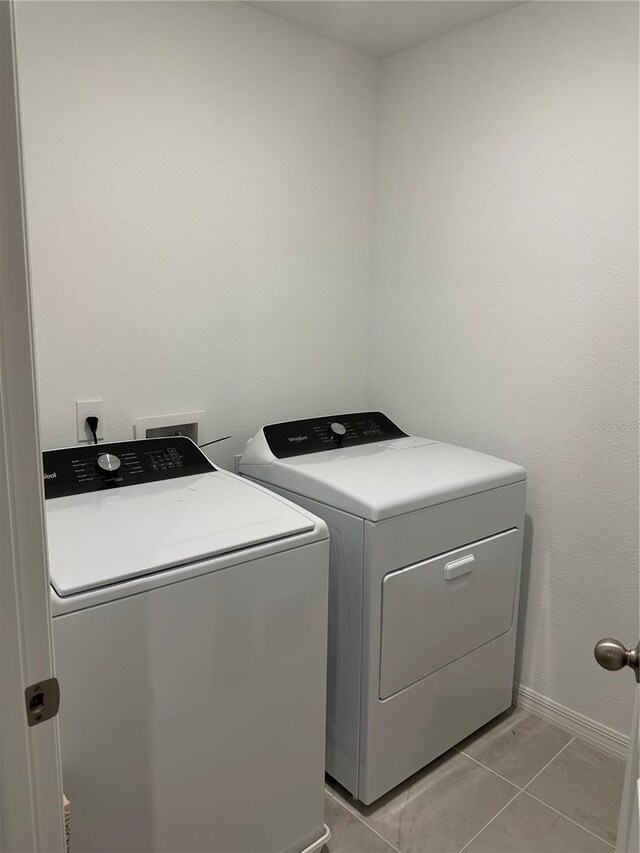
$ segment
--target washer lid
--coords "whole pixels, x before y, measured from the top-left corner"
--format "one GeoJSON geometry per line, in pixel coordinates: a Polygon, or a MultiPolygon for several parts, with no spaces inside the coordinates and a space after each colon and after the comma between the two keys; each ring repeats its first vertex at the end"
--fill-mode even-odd
{"type": "Polygon", "coordinates": [[[488,455],[452,445],[412,436],[276,459],[259,433],[248,445],[240,464],[240,471],[251,477],[367,519],[376,521],[527,479],[521,466],[488,455]]]}
{"type": "Polygon", "coordinates": [[[208,473],[115,489],[70,495],[45,502],[51,584],[60,596],[68,596],[270,541],[279,540],[314,529],[314,523],[282,499],[228,472],[217,471],[208,473]]]}

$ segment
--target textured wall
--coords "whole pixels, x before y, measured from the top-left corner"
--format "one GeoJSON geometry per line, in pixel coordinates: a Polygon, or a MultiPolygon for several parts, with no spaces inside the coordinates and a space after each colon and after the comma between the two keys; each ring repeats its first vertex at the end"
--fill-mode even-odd
{"type": "Polygon", "coordinates": [[[261,422],[365,405],[367,347],[371,350],[368,403],[386,410],[406,428],[520,461],[529,469],[529,516],[518,676],[525,686],[619,731],[627,731],[632,678],[600,672],[592,661],[592,643],[609,633],[633,643],[638,631],[637,432],[619,424],[637,425],[637,5],[630,3],[529,3],[381,62],[378,206],[373,303],[369,304],[378,65],[372,59],[239,3],[19,3],[20,76],[43,439],[47,447],[75,442],[74,400],[102,395],[109,437],[127,438],[134,417],[203,407],[209,411],[208,434],[233,433],[235,439],[212,454],[224,465],[261,422]]]}
{"type": "Polygon", "coordinates": [[[595,667],[591,650],[596,639],[609,634],[635,644],[638,634],[637,472],[638,252],[638,9],[636,3],[529,3],[386,59],[381,65],[380,171],[369,400],[415,432],[484,450],[521,463],[528,469],[529,545],[526,556],[519,678],[524,685],[590,718],[628,734],[633,681],[629,674],[611,675],[595,667]]]}
{"type": "Polygon", "coordinates": [[[239,3],[46,3],[18,3],[18,48],[42,431],[45,448],[75,443],[75,399],[102,397],[108,438],[131,438],[134,417],[204,408],[210,416],[201,439],[230,432],[235,436],[211,455],[223,464],[263,422],[364,404],[366,362],[366,302],[370,278],[377,73],[377,60],[239,3]]]}

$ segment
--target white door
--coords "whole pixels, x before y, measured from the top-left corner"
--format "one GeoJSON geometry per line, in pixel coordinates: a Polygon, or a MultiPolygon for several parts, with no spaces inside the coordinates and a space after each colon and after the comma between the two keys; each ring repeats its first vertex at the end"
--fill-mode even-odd
{"type": "Polygon", "coordinates": [[[26,260],[18,111],[15,69],[13,3],[0,2],[0,297],[0,739],[0,851],[60,853],[65,849],[57,718],[46,719],[51,706],[46,683],[53,673],[40,454],[38,439],[28,269],[26,260]],[[41,687],[32,701],[32,726],[28,724],[26,690],[30,687],[41,687]]]}
{"type": "MultiPolygon", "coordinates": [[[[639,751],[640,731],[640,687],[637,687],[636,693],[630,742],[625,775],[616,847],[617,853],[637,853],[640,849],[639,822],[640,800],[640,755],[639,751]]],[[[626,649],[618,640],[607,638],[596,643],[595,656],[599,664],[608,670],[620,670],[627,666],[634,670],[636,681],[640,683],[640,641],[634,649],[626,649]]]]}
{"type": "Polygon", "coordinates": [[[640,729],[640,689],[636,691],[636,696],[630,745],[623,792],[623,798],[618,829],[618,836],[616,848],[617,853],[638,853],[640,846],[639,814],[640,810],[640,758],[639,751],[640,729]]]}

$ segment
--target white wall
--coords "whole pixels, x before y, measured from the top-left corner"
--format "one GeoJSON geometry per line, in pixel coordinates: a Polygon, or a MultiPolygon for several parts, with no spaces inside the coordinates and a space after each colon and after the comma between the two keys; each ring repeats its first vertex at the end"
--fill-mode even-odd
{"type": "Polygon", "coordinates": [[[598,637],[611,634],[632,643],[637,635],[637,435],[615,425],[637,422],[637,4],[628,3],[528,3],[382,61],[380,115],[374,59],[238,3],[18,3],[20,76],[43,438],[48,448],[75,442],[74,400],[103,396],[109,438],[129,438],[133,417],[202,407],[210,411],[209,435],[233,433],[234,440],[211,454],[224,465],[261,422],[368,405],[381,408],[409,429],[520,461],[529,469],[529,514],[518,674],[522,684],[598,722],[626,732],[633,684],[629,673],[611,675],[596,668],[591,650],[598,637]],[[372,255],[376,118],[379,123],[378,217],[372,304],[368,304],[372,255]],[[369,341],[369,394],[364,400],[369,341]]]}
{"type": "Polygon", "coordinates": [[[529,3],[391,57],[381,64],[380,169],[369,403],[388,412],[413,431],[493,453],[524,464],[529,473],[528,525],[519,681],[548,698],[627,734],[634,682],[630,673],[610,675],[594,665],[592,650],[596,640],[609,634],[635,644],[638,634],[637,472],[638,250],[638,12],[637,3],[529,3]],[[630,432],[616,425],[632,423],[630,432]]]}
{"type": "Polygon", "coordinates": [[[43,445],[50,448],[76,442],[75,399],[102,397],[108,438],[131,438],[134,417],[204,408],[211,414],[201,439],[232,432],[234,438],[211,455],[225,465],[262,422],[364,405],[366,358],[366,304],[370,279],[377,82],[377,61],[371,57],[239,3],[46,3],[17,3],[19,66],[43,445]]]}

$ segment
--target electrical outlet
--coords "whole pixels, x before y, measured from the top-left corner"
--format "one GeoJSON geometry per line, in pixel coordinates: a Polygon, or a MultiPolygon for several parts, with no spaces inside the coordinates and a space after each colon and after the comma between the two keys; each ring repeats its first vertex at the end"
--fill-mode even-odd
{"type": "Polygon", "coordinates": [[[104,440],[104,430],[103,403],[102,399],[94,399],[92,400],[80,400],[76,401],[77,439],[78,443],[88,443],[93,441],[92,435],[86,423],[86,418],[91,415],[95,416],[99,418],[97,433],[98,440],[104,440]]]}

